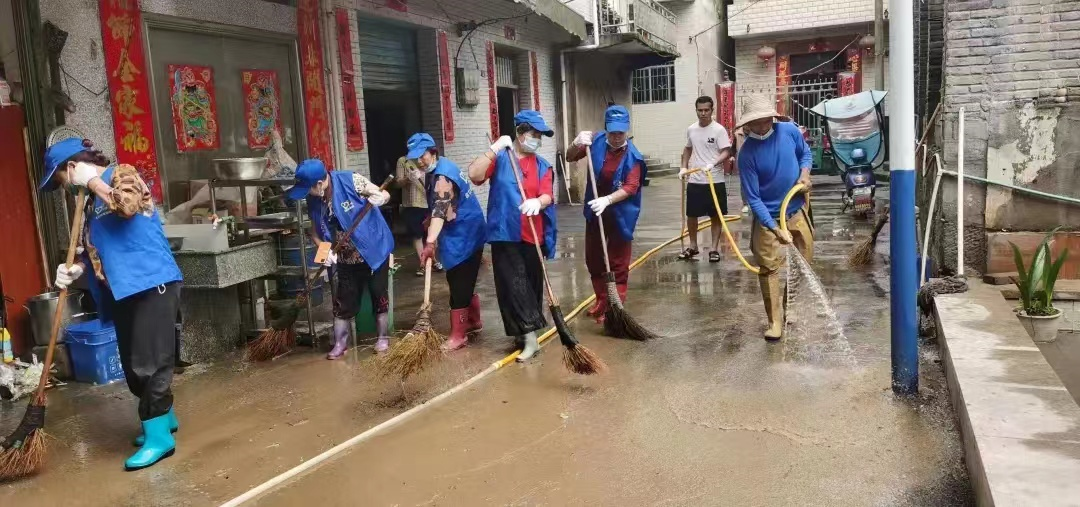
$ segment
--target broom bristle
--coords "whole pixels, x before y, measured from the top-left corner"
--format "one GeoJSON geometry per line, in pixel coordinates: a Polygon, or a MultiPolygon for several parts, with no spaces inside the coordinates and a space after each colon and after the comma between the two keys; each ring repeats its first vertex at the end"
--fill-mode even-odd
{"type": "Polygon", "coordinates": [[[36,398],[34,403],[29,405],[20,424],[10,436],[0,441],[0,467],[0,482],[6,481],[35,474],[43,468],[46,455],[46,448],[45,435],[42,429],[44,422],[45,408],[44,403],[35,403],[40,398],[36,398]]]}
{"type": "Polygon", "coordinates": [[[606,364],[594,353],[589,349],[583,345],[579,344],[571,348],[565,348],[563,354],[563,363],[568,370],[574,373],[584,375],[590,375],[602,373],[607,370],[606,364]]]}
{"type": "Polygon", "coordinates": [[[660,337],[646,328],[639,323],[620,305],[610,305],[605,314],[605,329],[608,322],[612,322],[612,328],[620,332],[619,337],[626,338],[638,341],[646,341],[660,337]]]}
{"type": "Polygon", "coordinates": [[[18,448],[13,448],[0,452],[0,482],[4,482],[33,475],[39,472],[44,466],[47,448],[46,437],[43,430],[39,429],[29,435],[24,441],[22,446],[18,448]]]}
{"type": "Polygon", "coordinates": [[[870,263],[873,259],[874,247],[874,238],[868,238],[857,246],[851,253],[848,260],[849,267],[855,267],[864,266],[870,263]]]}
{"type": "Polygon", "coordinates": [[[280,329],[271,328],[262,332],[257,339],[249,343],[248,348],[248,358],[253,361],[260,362],[269,360],[279,356],[289,351],[295,338],[295,333],[292,328],[280,329]]]}
{"type": "Polygon", "coordinates": [[[378,370],[382,376],[394,375],[403,381],[409,377],[419,373],[443,357],[441,346],[444,338],[432,328],[428,327],[420,330],[415,329],[409,332],[383,355],[378,363],[378,370]]]}

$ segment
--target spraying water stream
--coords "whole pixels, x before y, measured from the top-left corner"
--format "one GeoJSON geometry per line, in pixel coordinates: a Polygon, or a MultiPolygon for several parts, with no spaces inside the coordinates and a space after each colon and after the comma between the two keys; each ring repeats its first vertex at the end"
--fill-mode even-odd
{"type": "Polygon", "coordinates": [[[786,278],[787,286],[785,297],[786,317],[784,334],[789,344],[798,344],[800,353],[805,355],[807,359],[814,361],[836,362],[853,366],[856,362],[851,347],[839,318],[821,281],[809,263],[798,249],[786,246],[787,266],[786,278]]]}

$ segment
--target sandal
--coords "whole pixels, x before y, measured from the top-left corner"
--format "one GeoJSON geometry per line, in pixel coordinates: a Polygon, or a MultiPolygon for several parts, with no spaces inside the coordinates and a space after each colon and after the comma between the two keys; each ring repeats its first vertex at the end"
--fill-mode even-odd
{"type": "Polygon", "coordinates": [[[687,248],[677,256],[677,259],[682,260],[694,260],[699,253],[699,250],[692,248],[687,248]]]}
{"type": "Polygon", "coordinates": [[[713,250],[709,252],[708,259],[710,263],[717,263],[721,261],[721,256],[718,250],[713,250]]]}

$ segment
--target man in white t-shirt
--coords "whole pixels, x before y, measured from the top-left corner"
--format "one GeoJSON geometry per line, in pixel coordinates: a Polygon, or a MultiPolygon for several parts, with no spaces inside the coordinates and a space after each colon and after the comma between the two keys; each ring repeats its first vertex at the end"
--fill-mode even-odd
{"type": "Polygon", "coordinates": [[[710,96],[701,96],[694,102],[698,121],[687,128],[687,143],[682,155],[679,177],[687,180],[686,199],[686,211],[689,247],[681,253],[678,258],[684,260],[694,260],[699,253],[697,236],[699,216],[707,216],[711,217],[712,248],[708,255],[709,262],[719,262],[721,258],[718,250],[722,232],[722,223],[723,217],[718,215],[710,190],[709,180],[705,172],[688,173],[690,169],[705,169],[711,174],[715,192],[722,214],[727,214],[727,197],[724,172],[721,165],[731,156],[731,145],[728,133],[725,128],[714,120],[714,102],[710,96]]]}

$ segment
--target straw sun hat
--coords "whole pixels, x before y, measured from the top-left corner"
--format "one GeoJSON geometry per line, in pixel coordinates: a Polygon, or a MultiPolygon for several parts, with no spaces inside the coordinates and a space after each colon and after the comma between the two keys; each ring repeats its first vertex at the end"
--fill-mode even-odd
{"type": "Polygon", "coordinates": [[[736,128],[740,128],[753,121],[765,118],[776,118],[782,121],[791,121],[788,117],[777,112],[773,101],[768,96],[759,94],[749,96],[742,102],[742,112],[737,121],[736,128]]]}

